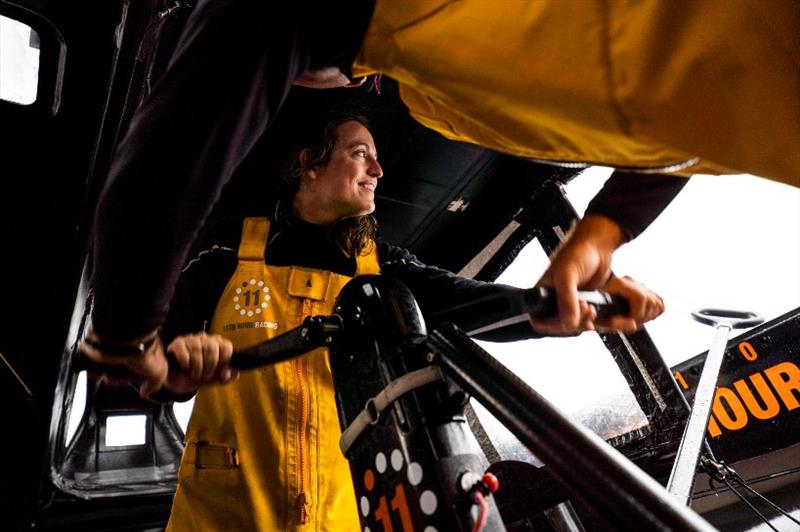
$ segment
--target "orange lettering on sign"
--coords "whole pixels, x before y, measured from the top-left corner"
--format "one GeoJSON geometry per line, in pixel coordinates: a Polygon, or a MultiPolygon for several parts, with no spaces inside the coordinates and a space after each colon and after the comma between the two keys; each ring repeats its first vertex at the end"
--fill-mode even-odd
{"type": "Polygon", "coordinates": [[[800,404],[793,392],[800,392],[800,368],[796,365],[788,361],[776,365],[765,370],[764,372],[788,410],[792,410],[800,407],[800,404]]]}
{"type": "Polygon", "coordinates": [[[708,430],[709,434],[713,437],[719,437],[722,433],[716,420],[712,414],[709,419],[708,430]]]}
{"type": "Polygon", "coordinates": [[[677,371],[674,375],[675,379],[684,390],[688,389],[689,387],[682,375],[681,372],[677,371]]]}
{"type": "Polygon", "coordinates": [[[738,430],[745,427],[749,421],[749,414],[760,420],[772,419],[782,413],[781,402],[789,412],[800,407],[800,368],[792,362],[786,361],[751,375],[746,379],[741,379],[732,383],[734,389],[719,387],[716,392],[708,427],[708,432],[711,437],[719,437],[722,433],[721,427],[730,430],[738,430]],[[767,383],[767,379],[772,384],[777,396],[767,383]]]}
{"type": "Polygon", "coordinates": [[[748,342],[741,342],[738,346],[739,351],[745,360],[749,361],[753,361],[757,359],[758,355],[752,345],[748,342]]]}
{"type": "Polygon", "coordinates": [[[733,385],[750,413],[757,418],[763,420],[769,419],[777,415],[780,411],[780,405],[777,399],[767,385],[763,377],[759,372],[749,376],[749,378],[764,405],[763,409],[744,379],[735,381],[733,385]]]}
{"type": "Polygon", "coordinates": [[[746,426],[748,419],[747,413],[742,403],[733,390],[725,387],[719,387],[716,393],[713,405],[713,413],[723,427],[730,430],[738,430],[746,426]],[[730,413],[722,404],[723,399],[728,406],[730,413]]]}

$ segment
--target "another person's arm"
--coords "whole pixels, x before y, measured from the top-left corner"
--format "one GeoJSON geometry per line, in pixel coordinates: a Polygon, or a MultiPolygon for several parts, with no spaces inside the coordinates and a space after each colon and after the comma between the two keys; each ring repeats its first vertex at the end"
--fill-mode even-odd
{"type": "Polygon", "coordinates": [[[688,178],[666,174],[638,174],[616,171],[588,206],[585,217],[573,228],[564,244],[552,258],[552,263],[537,284],[556,288],[559,304],[559,317],[548,320],[532,320],[535,328],[555,334],[564,334],[579,328],[593,327],[586,320],[586,308],[578,300],[577,291],[602,288],[608,292],[626,297],[631,305],[631,311],[626,318],[616,318],[600,325],[606,328],[631,331],[663,312],[663,300],[628,277],[618,278],[611,274],[612,255],[619,246],[641,234],[669,204],[685,186],[688,178]]]}
{"type": "Polygon", "coordinates": [[[637,237],[655,220],[680,192],[688,182],[689,178],[671,174],[639,174],[627,172],[615,171],[587,207],[585,215],[593,214],[605,216],[613,220],[621,230],[623,243],[629,241],[637,237]]]}
{"type": "MultiPolygon", "coordinates": [[[[487,283],[464,278],[442,269],[424,264],[408,251],[382,242],[379,247],[382,273],[396,277],[405,283],[413,293],[423,313],[429,316],[477,299],[506,292],[510,294],[522,289],[496,283],[487,283]]],[[[595,328],[593,308],[582,302],[579,306],[579,323],[571,329],[561,328],[558,320],[543,320],[513,325],[495,331],[482,338],[496,341],[510,341],[547,335],[568,335],[595,328]]],[[[654,293],[642,285],[631,280],[624,280],[615,291],[630,300],[634,310],[642,301],[661,300],[654,293]]],[[[634,330],[643,322],[656,316],[661,313],[651,310],[647,313],[636,314],[632,321],[618,317],[598,324],[609,328],[634,330]]]]}
{"type": "MultiPolygon", "coordinates": [[[[80,345],[82,353],[96,363],[127,370],[130,376],[127,380],[116,379],[108,375],[104,377],[109,384],[127,383],[135,386],[142,397],[159,396],[162,400],[174,396],[183,396],[194,392],[188,389],[192,371],[201,362],[210,364],[216,356],[221,356],[225,363],[229,358],[224,343],[212,336],[203,334],[208,328],[220,295],[236,266],[236,251],[228,248],[218,248],[203,253],[189,264],[180,277],[167,319],[143,355],[122,357],[104,353],[85,342],[80,345]],[[168,363],[168,359],[172,359],[172,369],[168,363]],[[183,371],[174,371],[180,367],[183,371]],[[187,371],[188,375],[179,375],[187,371]]],[[[204,370],[201,374],[201,384],[206,376],[204,370]]],[[[220,373],[216,377],[223,378],[224,374],[220,373]]]]}
{"type": "Polygon", "coordinates": [[[565,243],[551,259],[551,264],[537,284],[554,288],[558,299],[559,315],[546,319],[531,318],[531,322],[536,330],[553,335],[573,334],[581,330],[618,330],[633,332],[662,313],[665,307],[660,296],[628,277],[619,278],[611,274],[611,262],[613,253],[624,241],[622,231],[614,221],[604,216],[590,214],[581,220],[569,234],[565,243]],[[578,290],[591,290],[602,289],[608,293],[622,296],[629,302],[630,310],[627,316],[616,316],[595,324],[595,311],[578,297],[578,290]]]}

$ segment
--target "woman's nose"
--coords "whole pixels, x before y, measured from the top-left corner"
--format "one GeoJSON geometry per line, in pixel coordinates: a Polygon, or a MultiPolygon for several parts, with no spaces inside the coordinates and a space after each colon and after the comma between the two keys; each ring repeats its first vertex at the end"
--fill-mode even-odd
{"type": "Polygon", "coordinates": [[[373,177],[380,178],[382,177],[383,173],[382,167],[380,165],[377,160],[371,158],[370,162],[371,162],[370,166],[368,170],[369,175],[373,177]]]}

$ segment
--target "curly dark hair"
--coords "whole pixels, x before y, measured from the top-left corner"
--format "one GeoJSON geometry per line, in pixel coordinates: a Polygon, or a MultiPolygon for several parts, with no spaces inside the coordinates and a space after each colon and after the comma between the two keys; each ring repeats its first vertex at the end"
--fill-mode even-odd
{"type": "MultiPolygon", "coordinates": [[[[367,117],[356,113],[338,111],[326,114],[324,120],[316,127],[306,128],[302,138],[295,142],[295,146],[283,166],[280,196],[282,205],[291,206],[295,195],[299,189],[301,179],[310,169],[327,164],[337,141],[337,131],[339,126],[347,122],[358,122],[373,134],[367,117]],[[304,162],[299,154],[306,149],[311,150],[309,155],[304,162]]],[[[335,223],[331,229],[331,237],[341,251],[348,257],[353,257],[363,252],[376,235],[378,226],[377,221],[372,214],[344,218],[335,223]]],[[[296,213],[290,213],[296,217],[296,213]]]]}

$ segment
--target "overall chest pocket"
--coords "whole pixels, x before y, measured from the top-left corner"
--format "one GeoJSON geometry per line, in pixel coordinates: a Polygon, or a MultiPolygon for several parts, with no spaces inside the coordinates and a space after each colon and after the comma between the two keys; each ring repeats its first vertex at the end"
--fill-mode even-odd
{"type": "Polygon", "coordinates": [[[216,438],[196,440],[187,442],[179,474],[179,481],[184,485],[196,482],[205,489],[213,491],[213,485],[224,486],[235,486],[241,483],[241,474],[239,466],[239,454],[235,445],[216,438]]]}
{"type": "Polygon", "coordinates": [[[310,299],[319,302],[325,302],[330,298],[335,297],[335,294],[329,294],[329,289],[331,282],[332,272],[300,268],[296,267],[292,267],[289,274],[287,290],[290,296],[306,299],[310,299]]]}

